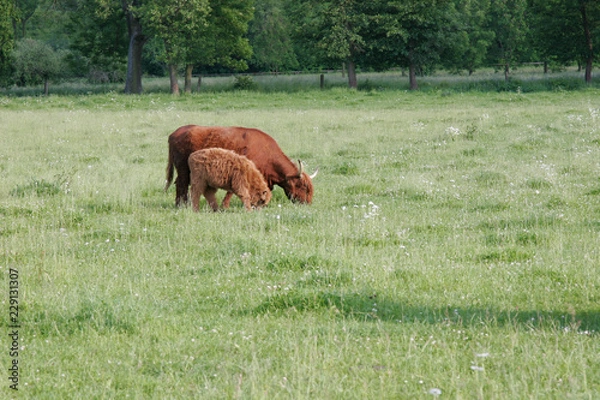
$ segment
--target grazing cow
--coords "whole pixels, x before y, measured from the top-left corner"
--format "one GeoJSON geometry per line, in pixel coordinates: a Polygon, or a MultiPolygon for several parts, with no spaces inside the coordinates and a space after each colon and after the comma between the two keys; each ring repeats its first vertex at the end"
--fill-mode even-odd
{"type": "MultiPolygon", "coordinates": [[[[263,175],[270,190],[276,185],[282,187],[289,199],[302,203],[312,203],[313,187],[312,180],[316,175],[317,171],[311,176],[303,172],[301,161],[297,167],[283,152],[275,140],[267,134],[257,129],[238,127],[211,127],[192,125],[187,125],[179,128],[168,136],[169,152],[165,192],[173,181],[174,169],[177,169],[176,188],[176,205],[181,205],[187,203],[190,172],[188,165],[188,158],[192,152],[202,149],[215,147],[231,150],[252,160],[263,175]]],[[[232,193],[227,193],[223,201],[223,208],[228,207],[232,193]]]]}
{"type": "Polygon", "coordinates": [[[242,201],[248,211],[268,204],[271,198],[271,193],[264,178],[251,160],[232,151],[219,148],[210,148],[196,151],[190,155],[188,162],[191,181],[191,199],[194,212],[199,210],[200,195],[203,194],[214,211],[218,210],[215,194],[218,189],[223,189],[236,194],[242,201]]]}

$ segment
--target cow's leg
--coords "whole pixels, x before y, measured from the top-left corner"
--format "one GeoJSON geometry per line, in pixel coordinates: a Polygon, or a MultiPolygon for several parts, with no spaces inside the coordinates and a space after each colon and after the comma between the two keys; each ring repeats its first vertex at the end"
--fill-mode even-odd
{"type": "Polygon", "coordinates": [[[200,198],[201,194],[205,192],[207,187],[206,181],[199,179],[201,178],[193,177],[192,178],[191,195],[191,199],[193,210],[197,212],[199,211],[199,206],[200,198]]]}
{"type": "Polygon", "coordinates": [[[228,191],[225,196],[222,202],[222,208],[227,209],[228,209],[230,205],[230,201],[233,195],[233,192],[228,191]]]}
{"type": "Polygon", "coordinates": [[[180,162],[176,164],[177,173],[177,177],[175,181],[176,189],[176,206],[185,206],[188,201],[188,188],[190,184],[190,170],[186,159],[185,162],[180,162]]]}
{"type": "Polygon", "coordinates": [[[218,189],[209,186],[208,185],[204,191],[204,195],[207,200],[207,201],[213,210],[214,212],[218,211],[218,205],[215,194],[216,194],[217,190],[218,189]]]}

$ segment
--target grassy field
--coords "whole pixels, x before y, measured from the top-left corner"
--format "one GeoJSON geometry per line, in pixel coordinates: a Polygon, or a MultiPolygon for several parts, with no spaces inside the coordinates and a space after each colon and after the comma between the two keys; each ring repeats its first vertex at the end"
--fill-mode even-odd
{"type": "Polygon", "coordinates": [[[600,398],[600,91],[469,93],[330,89],[324,91],[203,93],[177,98],[162,94],[128,96],[112,93],[94,95],[0,98],[0,172],[0,259],[2,295],[0,361],[5,374],[0,397],[47,399],[87,398],[326,399],[566,399],[600,398]],[[181,124],[254,126],[271,134],[291,158],[304,160],[309,171],[319,167],[312,206],[292,205],[278,187],[268,208],[246,213],[237,197],[228,212],[212,213],[205,207],[199,214],[174,207],[174,188],[163,194],[168,135],[181,124]],[[18,283],[18,318],[10,314],[11,281],[18,283]],[[18,364],[18,393],[10,388],[11,365],[18,364]],[[17,354],[12,354],[12,335],[18,335],[17,354]]]}

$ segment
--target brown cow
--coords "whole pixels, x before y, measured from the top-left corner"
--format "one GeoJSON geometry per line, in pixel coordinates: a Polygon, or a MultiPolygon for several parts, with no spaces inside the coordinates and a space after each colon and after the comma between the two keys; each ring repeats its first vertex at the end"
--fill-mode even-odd
{"type": "Polygon", "coordinates": [[[210,148],[191,153],[188,162],[191,173],[191,199],[194,212],[199,210],[200,195],[203,194],[214,211],[218,210],[215,194],[218,189],[223,189],[236,194],[242,201],[248,211],[268,204],[271,198],[271,193],[264,178],[252,162],[244,156],[239,155],[232,151],[219,148],[210,148]]]}
{"type": "MultiPolygon", "coordinates": [[[[302,171],[302,164],[299,160],[298,167],[285,155],[275,140],[267,134],[257,129],[238,127],[209,127],[193,125],[187,125],[179,128],[169,136],[169,153],[165,191],[168,189],[173,179],[174,169],[177,169],[176,188],[176,205],[181,205],[187,203],[189,180],[188,158],[192,152],[202,149],[217,147],[231,150],[252,160],[265,179],[270,190],[276,185],[282,187],[289,199],[302,203],[312,203],[313,189],[312,178],[316,177],[316,171],[311,177],[302,171]]],[[[223,202],[223,207],[227,208],[232,194],[228,192],[223,202]]]]}

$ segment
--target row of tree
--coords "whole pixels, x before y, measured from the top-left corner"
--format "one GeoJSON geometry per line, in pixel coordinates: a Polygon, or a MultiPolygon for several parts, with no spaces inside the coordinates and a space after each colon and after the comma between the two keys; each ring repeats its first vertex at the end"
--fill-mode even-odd
{"type": "Polygon", "coordinates": [[[512,68],[520,62],[541,61],[558,67],[577,63],[585,72],[585,80],[590,83],[595,57],[594,49],[600,38],[600,0],[240,0],[0,0],[0,76],[5,84],[28,84],[40,79],[45,81],[67,70],[74,76],[96,76],[100,80],[124,79],[126,93],[142,93],[142,75],[169,73],[172,93],[179,94],[178,73],[185,70],[185,91],[191,91],[191,75],[219,71],[265,71],[308,70],[346,66],[349,87],[357,87],[356,70],[383,70],[398,66],[408,71],[411,89],[418,89],[417,76],[441,67],[456,73],[470,73],[483,66],[493,65],[503,70],[507,80],[512,68]]]}

